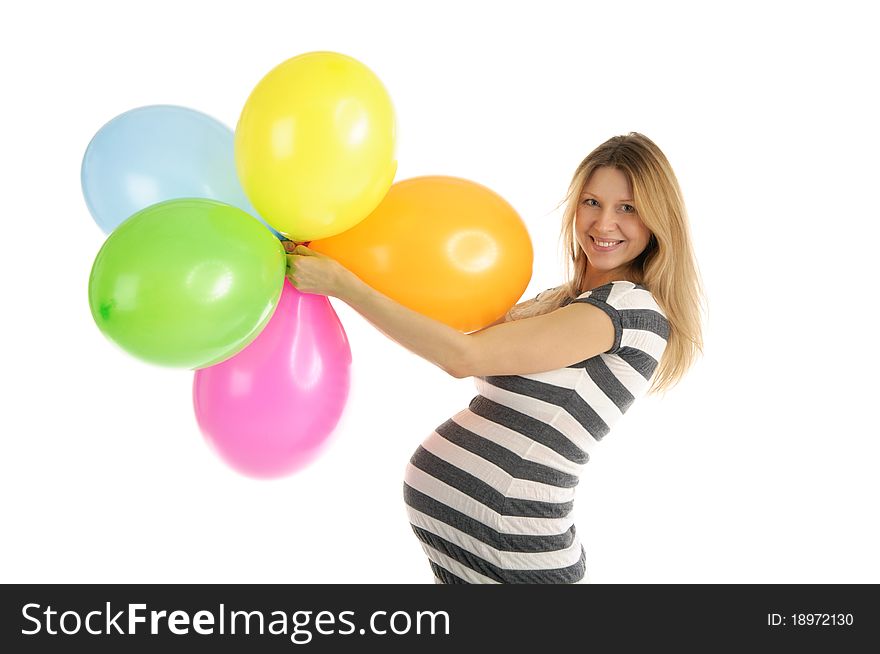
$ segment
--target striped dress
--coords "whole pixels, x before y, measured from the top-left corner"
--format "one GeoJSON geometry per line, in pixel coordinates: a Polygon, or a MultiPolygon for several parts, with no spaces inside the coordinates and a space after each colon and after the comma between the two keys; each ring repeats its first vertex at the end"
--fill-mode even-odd
{"type": "Polygon", "coordinates": [[[614,343],[611,350],[567,367],[535,374],[474,377],[477,394],[467,407],[437,427],[417,449],[406,467],[403,489],[408,519],[440,583],[575,583],[587,579],[584,548],[578,538],[571,514],[577,482],[596,445],[638,397],[645,392],[668,340],[668,319],[645,286],[626,281],[616,281],[585,292],[572,301],[595,305],[609,314],[614,326],[614,343]]]}

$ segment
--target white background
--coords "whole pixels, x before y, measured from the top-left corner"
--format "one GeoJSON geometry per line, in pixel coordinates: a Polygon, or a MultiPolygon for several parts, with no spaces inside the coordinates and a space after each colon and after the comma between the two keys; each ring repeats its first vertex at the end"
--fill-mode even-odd
{"type": "Polygon", "coordinates": [[[80,162],[89,140],[106,121],[128,109],[150,104],[177,104],[204,111],[233,128],[250,90],[272,66],[313,49],[338,51],[364,62],[384,81],[398,113],[398,180],[425,174],[455,175],[486,184],[519,210],[534,241],[535,267],[526,298],[561,282],[562,262],[557,249],[561,200],[575,167],[590,150],[613,135],[642,131],[665,151],[682,185],[709,302],[705,356],[666,398],[642,398],[603,442],[579,485],[575,511],[592,583],[880,582],[876,471],[878,458],[875,248],[878,241],[878,142],[874,32],[863,2],[740,2],[716,9],[715,3],[517,2],[152,2],[148,3],[31,3],[3,9],[2,193],[2,449],[0,453],[0,582],[431,582],[433,576],[405,517],[401,479],[409,456],[434,427],[465,406],[475,393],[471,379],[456,380],[389,340],[341,301],[331,300],[351,340],[353,380],[345,413],[323,455],[306,470],[282,480],[256,481],[233,472],[210,450],[196,426],[191,403],[192,372],[157,368],[127,356],[104,339],[90,317],[86,288],[92,260],[106,237],[89,215],[80,190],[80,162]]]}

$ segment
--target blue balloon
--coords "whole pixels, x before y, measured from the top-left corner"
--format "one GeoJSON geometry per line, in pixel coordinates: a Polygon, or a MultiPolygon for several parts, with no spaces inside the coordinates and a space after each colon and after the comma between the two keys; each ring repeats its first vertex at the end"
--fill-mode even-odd
{"type": "Polygon", "coordinates": [[[203,113],[180,106],[152,105],[130,110],[109,121],[94,136],[86,149],[81,168],[81,182],[86,203],[92,216],[104,232],[108,234],[129,217],[152,204],[171,199],[186,198],[204,198],[217,200],[237,207],[258,218],[279,238],[284,238],[261,218],[247,198],[238,180],[234,157],[233,132],[219,121],[203,113]]]}

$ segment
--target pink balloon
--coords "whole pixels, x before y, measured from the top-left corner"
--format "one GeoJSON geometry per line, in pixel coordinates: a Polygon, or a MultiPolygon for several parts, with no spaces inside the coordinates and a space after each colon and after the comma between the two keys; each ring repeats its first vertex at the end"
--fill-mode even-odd
{"type": "Polygon", "coordinates": [[[283,476],[302,468],[317,456],[341,417],[349,393],[351,356],[348,340],[340,321],[326,296],[300,292],[286,279],[274,315],[256,339],[238,354],[220,364],[195,371],[193,398],[196,417],[203,434],[225,461],[241,473],[260,478],[283,476]]]}

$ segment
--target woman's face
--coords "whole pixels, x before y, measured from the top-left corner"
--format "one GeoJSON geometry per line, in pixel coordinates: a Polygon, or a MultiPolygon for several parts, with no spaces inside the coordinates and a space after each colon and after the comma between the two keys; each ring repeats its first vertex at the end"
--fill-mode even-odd
{"type": "Polygon", "coordinates": [[[628,179],[622,171],[616,168],[605,166],[596,169],[584,185],[580,198],[575,220],[576,237],[589,262],[588,270],[594,282],[599,280],[612,281],[615,276],[625,272],[629,263],[641,254],[649,243],[651,232],[643,223],[633,204],[632,194],[628,179]]]}

